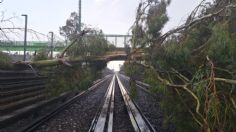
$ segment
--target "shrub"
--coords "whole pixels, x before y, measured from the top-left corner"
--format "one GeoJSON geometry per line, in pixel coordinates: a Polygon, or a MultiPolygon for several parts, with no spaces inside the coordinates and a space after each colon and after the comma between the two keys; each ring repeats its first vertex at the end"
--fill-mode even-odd
{"type": "Polygon", "coordinates": [[[6,54],[2,52],[0,52],[0,69],[11,69],[13,67],[12,63],[12,59],[6,54]]]}

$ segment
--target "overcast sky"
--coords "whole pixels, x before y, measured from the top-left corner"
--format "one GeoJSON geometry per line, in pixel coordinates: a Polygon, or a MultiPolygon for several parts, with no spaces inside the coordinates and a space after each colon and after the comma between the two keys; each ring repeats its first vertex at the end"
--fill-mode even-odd
{"type": "MultiPolygon", "coordinates": [[[[74,11],[78,11],[78,0],[4,0],[4,2],[0,5],[0,9],[6,13],[6,18],[14,15],[20,17],[14,21],[18,27],[24,27],[24,20],[21,14],[28,14],[29,18],[29,27],[42,33],[47,34],[50,30],[58,34],[59,34],[59,27],[65,25],[65,20],[69,17],[70,13],[74,11]]],[[[110,34],[126,34],[128,30],[133,23],[135,19],[135,15],[138,4],[141,0],[82,0],[82,22],[93,26],[94,27],[102,29],[105,33],[110,34]]],[[[183,23],[187,16],[201,0],[172,0],[171,4],[168,8],[168,13],[170,20],[164,29],[166,31],[171,29],[183,23]]]]}

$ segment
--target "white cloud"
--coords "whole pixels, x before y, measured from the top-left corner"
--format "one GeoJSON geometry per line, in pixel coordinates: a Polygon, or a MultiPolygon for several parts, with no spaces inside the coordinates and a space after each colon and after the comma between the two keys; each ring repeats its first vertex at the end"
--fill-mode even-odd
{"type": "Polygon", "coordinates": [[[100,2],[104,2],[106,0],[95,0],[95,2],[100,3],[100,2]]]}
{"type": "Polygon", "coordinates": [[[113,6],[117,4],[120,0],[113,0],[111,4],[113,6]]]}

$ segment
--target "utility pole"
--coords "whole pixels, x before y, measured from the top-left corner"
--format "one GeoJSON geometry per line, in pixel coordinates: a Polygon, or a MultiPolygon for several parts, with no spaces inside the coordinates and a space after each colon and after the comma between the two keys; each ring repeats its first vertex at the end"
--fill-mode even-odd
{"type": "Polygon", "coordinates": [[[54,33],[52,32],[48,32],[51,33],[51,42],[50,49],[51,51],[50,58],[53,59],[53,45],[54,37],[54,33]]]}
{"type": "Polygon", "coordinates": [[[78,19],[79,23],[78,31],[81,32],[81,19],[83,18],[81,16],[82,12],[81,14],[82,6],[81,2],[82,4],[81,0],[79,0],[79,4],[78,9],[79,21],[78,19]]]}
{"type": "Polygon", "coordinates": [[[24,56],[23,61],[26,61],[26,53],[27,39],[27,29],[28,19],[28,15],[25,14],[21,15],[25,17],[25,23],[24,36],[24,56]]]}

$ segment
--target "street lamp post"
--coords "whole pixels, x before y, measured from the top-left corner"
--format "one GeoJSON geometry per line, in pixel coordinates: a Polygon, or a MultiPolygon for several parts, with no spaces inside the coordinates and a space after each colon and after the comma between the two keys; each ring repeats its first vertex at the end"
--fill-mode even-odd
{"type": "Polygon", "coordinates": [[[27,29],[28,19],[28,15],[25,14],[21,15],[25,17],[25,24],[24,37],[24,59],[22,60],[26,61],[26,53],[27,39],[27,29]]]}
{"type": "Polygon", "coordinates": [[[51,43],[50,47],[51,53],[50,57],[52,60],[53,56],[53,46],[54,34],[53,32],[48,32],[51,33],[51,43]]]}

